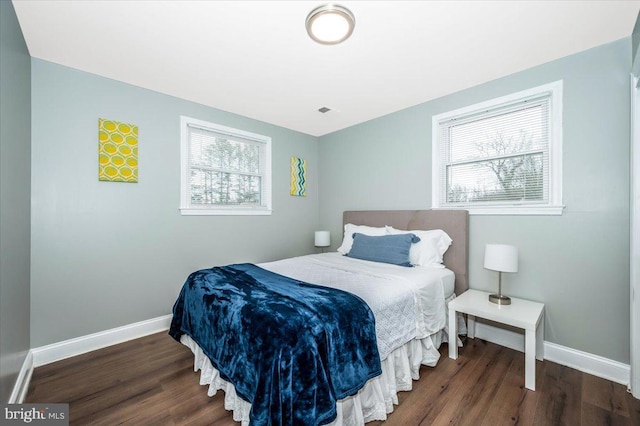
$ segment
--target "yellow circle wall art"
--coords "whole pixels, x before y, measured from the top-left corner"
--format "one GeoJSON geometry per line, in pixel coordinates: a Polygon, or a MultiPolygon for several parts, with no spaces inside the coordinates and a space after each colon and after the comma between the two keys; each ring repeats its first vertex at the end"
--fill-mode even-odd
{"type": "Polygon", "coordinates": [[[110,157],[104,154],[100,154],[99,157],[99,162],[100,166],[104,166],[102,167],[109,165],[110,157]]]}
{"type": "Polygon", "coordinates": [[[138,125],[100,118],[99,121],[98,137],[99,147],[99,181],[125,182],[138,182],[138,125]]]}
{"type": "Polygon", "coordinates": [[[123,135],[126,135],[130,133],[132,128],[129,124],[124,123],[120,123],[117,127],[118,127],[118,131],[123,135]]]}
{"type": "Polygon", "coordinates": [[[132,170],[128,167],[121,167],[119,170],[119,172],[123,177],[128,178],[132,177],[133,175],[133,174],[132,170]]]}
{"type": "Polygon", "coordinates": [[[113,142],[117,144],[122,144],[124,140],[124,139],[123,135],[116,132],[115,132],[111,134],[110,137],[113,142]]]}

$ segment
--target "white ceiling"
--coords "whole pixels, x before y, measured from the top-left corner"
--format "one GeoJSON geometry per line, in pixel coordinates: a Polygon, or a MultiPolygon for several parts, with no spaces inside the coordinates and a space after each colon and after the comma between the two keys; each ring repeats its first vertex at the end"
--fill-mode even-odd
{"type": "Polygon", "coordinates": [[[325,1],[127,1],[103,0],[44,1],[12,0],[31,56],[314,135],[319,136],[543,63],[631,35],[640,6],[639,1],[340,1],[355,14],[356,24],[352,37],[342,44],[334,46],[318,45],[307,36],[304,25],[307,13],[325,1]],[[316,111],[323,105],[335,110],[325,114],[316,111]]]}

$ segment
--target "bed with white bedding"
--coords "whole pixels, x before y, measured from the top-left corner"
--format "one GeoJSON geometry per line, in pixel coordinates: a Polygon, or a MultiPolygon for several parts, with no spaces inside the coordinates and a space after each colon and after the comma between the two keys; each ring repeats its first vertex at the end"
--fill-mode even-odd
{"type": "MultiPolygon", "coordinates": [[[[453,238],[454,258],[444,259],[446,268],[425,266],[406,267],[348,257],[338,253],[311,255],[259,264],[261,268],[293,279],[349,292],[356,295],[366,302],[375,317],[375,333],[383,373],[371,379],[355,394],[339,400],[336,404],[337,416],[331,424],[361,424],[374,420],[384,420],[398,402],[397,392],[411,390],[413,380],[417,380],[421,365],[435,366],[440,356],[438,348],[443,341],[448,341],[446,303],[455,297],[454,289],[461,291],[466,285],[467,221],[466,212],[426,211],[378,212],[345,212],[345,224],[355,221],[380,227],[389,224],[398,229],[445,229],[453,238]]],[[[225,380],[200,347],[192,338],[185,334],[179,340],[191,349],[195,355],[194,370],[201,370],[200,384],[209,386],[208,394],[212,396],[219,390],[225,391],[225,408],[233,411],[233,419],[249,425],[251,404],[239,397],[233,384],[225,380]]]]}
{"type": "Polygon", "coordinates": [[[358,295],[369,305],[376,319],[376,331],[380,356],[384,360],[395,349],[412,339],[427,337],[444,328],[446,321],[445,299],[453,294],[455,273],[445,268],[414,267],[410,268],[382,263],[350,258],[336,252],[298,257],[268,263],[258,264],[264,269],[302,281],[340,289],[358,295]]]}

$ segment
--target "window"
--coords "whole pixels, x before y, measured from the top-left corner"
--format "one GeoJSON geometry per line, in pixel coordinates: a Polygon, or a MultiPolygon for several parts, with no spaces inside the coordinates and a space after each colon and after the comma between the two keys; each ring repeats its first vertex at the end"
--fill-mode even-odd
{"type": "Polygon", "coordinates": [[[432,202],[433,208],[460,208],[469,210],[470,214],[562,214],[562,114],[562,80],[550,84],[435,116],[432,121],[433,141],[433,172],[432,202]]]}
{"type": "Polygon", "coordinates": [[[271,215],[271,138],[183,116],[181,120],[181,202],[180,211],[184,215],[271,215]]]}

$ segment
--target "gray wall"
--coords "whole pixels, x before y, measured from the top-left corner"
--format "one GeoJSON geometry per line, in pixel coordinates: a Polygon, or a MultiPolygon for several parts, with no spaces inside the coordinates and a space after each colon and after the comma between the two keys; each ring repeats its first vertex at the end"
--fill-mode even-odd
{"type": "MultiPolygon", "coordinates": [[[[320,224],[340,236],[341,211],[348,209],[412,209],[429,208],[431,204],[431,121],[433,115],[562,79],[564,83],[563,180],[565,212],[562,216],[471,216],[470,221],[470,286],[477,289],[494,290],[497,286],[497,277],[482,267],[484,244],[489,243],[507,243],[517,245],[520,251],[520,271],[516,274],[504,274],[503,289],[506,294],[544,302],[546,306],[545,340],[629,364],[629,237],[630,141],[629,72],[631,68],[631,37],[564,58],[340,131],[320,138],[319,147],[320,175],[320,224]]],[[[333,248],[339,246],[339,238],[333,238],[333,248]]]]}
{"type": "Polygon", "coordinates": [[[636,20],[632,34],[631,38],[632,40],[632,44],[631,48],[632,52],[632,63],[634,74],[638,76],[640,69],[640,59],[638,56],[638,51],[640,48],[640,13],[636,20]]]}
{"type": "Polygon", "coordinates": [[[187,275],[196,269],[237,262],[258,262],[314,252],[313,233],[318,223],[318,179],[317,138],[45,61],[32,59],[32,103],[33,125],[32,188],[31,345],[36,347],[168,314],[187,275]],[[272,137],[273,211],[272,216],[181,216],[179,212],[180,162],[180,114],[272,137]],[[102,117],[139,125],[139,183],[98,182],[98,120],[102,117]],[[307,159],[308,184],[307,197],[289,196],[289,163],[291,155],[307,159]]]}
{"type": "Polygon", "coordinates": [[[30,268],[30,135],[31,117],[30,58],[12,4],[8,1],[0,1],[0,401],[5,402],[9,399],[15,380],[30,347],[30,268]]]}

